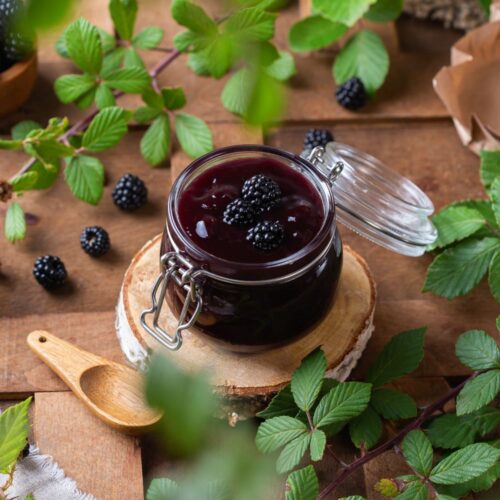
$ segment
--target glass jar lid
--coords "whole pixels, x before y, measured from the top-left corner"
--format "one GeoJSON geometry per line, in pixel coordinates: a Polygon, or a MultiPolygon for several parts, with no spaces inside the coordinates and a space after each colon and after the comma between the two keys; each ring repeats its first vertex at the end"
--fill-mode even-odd
{"type": "Polygon", "coordinates": [[[337,208],[337,219],[352,230],[379,245],[401,254],[411,256],[421,256],[425,251],[427,246],[433,243],[437,237],[437,230],[428,217],[434,212],[434,207],[428,196],[413,182],[383,164],[374,157],[348,145],[335,142],[331,142],[324,147],[317,147],[305,157],[331,180],[337,208]]]}

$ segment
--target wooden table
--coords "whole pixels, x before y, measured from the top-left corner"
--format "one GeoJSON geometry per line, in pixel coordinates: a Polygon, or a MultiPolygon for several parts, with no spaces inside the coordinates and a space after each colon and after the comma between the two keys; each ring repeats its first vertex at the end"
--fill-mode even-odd
{"type": "MultiPolygon", "coordinates": [[[[174,149],[170,168],[149,168],[138,154],[141,131],[134,128],[117,149],[100,155],[108,173],[103,202],[96,208],[73,199],[62,179],[49,192],[29,193],[23,200],[24,207],[39,218],[30,228],[26,240],[13,246],[3,240],[0,244],[0,392],[1,406],[34,393],[36,399],[32,409],[33,439],[43,452],[51,454],[80,487],[102,499],[143,499],[143,487],[152,477],[171,474],[178,466],[165,460],[150,437],[141,442],[108,429],[85,410],[67,389],[27,348],[24,340],[29,330],[45,328],[87,349],[118,361],[124,361],[114,333],[114,311],[122,276],[133,254],[150,238],[161,231],[171,175],[186,166],[186,156],[174,149]],[[121,213],[113,206],[110,195],[114,182],[127,171],[141,176],[150,189],[150,204],[137,214],[121,213]],[[31,278],[32,261],[41,254],[57,254],[66,262],[71,280],[70,286],[49,295],[31,278]],[[101,260],[91,259],[79,249],[79,233],[85,225],[101,224],[111,232],[112,252],[101,260]]],[[[299,153],[305,131],[313,125],[331,128],[339,141],[349,143],[376,156],[420,185],[430,196],[438,209],[451,201],[484,196],[478,173],[479,159],[461,145],[447,113],[432,90],[431,78],[449,59],[449,47],[461,34],[417,21],[402,20],[399,25],[399,42],[393,25],[381,29],[391,54],[391,70],[386,84],[374,100],[361,112],[352,115],[334,102],[330,55],[297,56],[299,74],[290,84],[290,105],[284,125],[264,138],[266,143],[299,153]]],[[[379,294],[375,320],[376,331],[354,375],[361,376],[376,353],[396,332],[428,324],[425,360],[413,377],[397,382],[423,406],[434,399],[466,371],[453,355],[453,344],[459,333],[475,327],[493,332],[497,307],[484,283],[468,296],[451,302],[420,291],[430,256],[413,259],[389,253],[342,228],[343,239],[366,258],[376,279],[379,294]]],[[[261,133],[243,129],[236,118],[223,109],[218,97],[226,78],[219,81],[196,77],[186,66],[183,56],[161,78],[161,84],[181,84],[187,91],[189,110],[209,121],[217,146],[240,142],[262,142],[261,133]]],[[[81,114],[72,107],[59,104],[52,92],[52,79],[71,68],[69,62],[61,61],[48,44],[40,48],[40,76],[34,95],[22,110],[0,122],[0,133],[6,133],[14,122],[27,118],[46,121],[48,117],[68,115],[72,121],[81,114]]],[[[378,499],[371,487],[378,478],[405,470],[403,464],[388,453],[370,463],[342,487],[342,494],[359,494],[378,499]]],[[[149,1],[140,14],[139,25],[163,24],[169,42],[179,28],[168,16],[168,1],[149,1]]],[[[110,22],[101,1],[89,0],[80,8],[85,16],[106,29],[110,22]]],[[[277,41],[285,48],[287,28],[298,18],[297,7],[292,6],[278,20],[277,41]]],[[[0,176],[7,177],[18,169],[23,155],[1,152],[0,176]]],[[[320,479],[325,485],[336,465],[326,459],[319,468],[320,479]]],[[[345,460],[353,459],[353,448],[341,440],[337,445],[345,460]]]]}

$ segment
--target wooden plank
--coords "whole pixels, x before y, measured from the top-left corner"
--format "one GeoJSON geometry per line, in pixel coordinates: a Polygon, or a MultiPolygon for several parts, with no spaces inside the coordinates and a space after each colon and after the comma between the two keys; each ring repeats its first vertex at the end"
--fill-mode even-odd
{"type": "Polygon", "coordinates": [[[141,452],[137,438],[121,434],[107,426],[90,413],[72,393],[65,392],[39,393],[35,395],[34,430],[35,441],[42,453],[51,455],[68,476],[74,479],[82,490],[92,494],[101,500],[122,500],[125,494],[127,499],[138,500],[143,499],[143,486],[141,452]]]}

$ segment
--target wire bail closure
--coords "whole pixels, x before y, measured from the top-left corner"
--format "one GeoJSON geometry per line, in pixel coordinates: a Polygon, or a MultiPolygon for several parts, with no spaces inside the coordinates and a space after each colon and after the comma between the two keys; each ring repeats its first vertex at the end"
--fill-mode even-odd
{"type": "Polygon", "coordinates": [[[330,169],[324,159],[325,153],[325,148],[321,146],[316,146],[310,153],[307,157],[307,160],[313,164],[314,166],[327,175],[328,179],[333,184],[342,172],[344,168],[344,163],[341,161],[337,161],[330,169]]]}
{"type": "Polygon", "coordinates": [[[151,295],[151,307],[143,311],[140,317],[141,325],[152,337],[169,350],[176,351],[182,346],[183,341],[182,332],[195,324],[202,310],[203,300],[198,286],[194,278],[201,274],[202,270],[195,270],[193,266],[186,258],[174,251],[163,254],[160,261],[163,269],[154,284],[151,295]],[[173,336],[169,335],[166,330],[159,325],[159,319],[169,284],[172,280],[187,293],[186,294],[175,332],[173,336]],[[148,324],[147,319],[148,315],[153,315],[152,325],[148,324]],[[194,303],[194,309],[189,318],[190,308],[194,303]]]}

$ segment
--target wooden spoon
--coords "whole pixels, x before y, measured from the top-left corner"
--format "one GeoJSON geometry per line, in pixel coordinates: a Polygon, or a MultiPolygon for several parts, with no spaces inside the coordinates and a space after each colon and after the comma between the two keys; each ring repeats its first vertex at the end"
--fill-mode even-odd
{"type": "Polygon", "coordinates": [[[130,368],[85,351],[45,331],[33,331],[28,335],[27,340],[29,347],[65,382],[78,398],[82,400],[96,416],[109,425],[120,431],[132,434],[143,432],[157,423],[161,416],[158,412],[149,408],[144,400],[143,391],[144,382],[143,377],[140,373],[130,368]]]}

